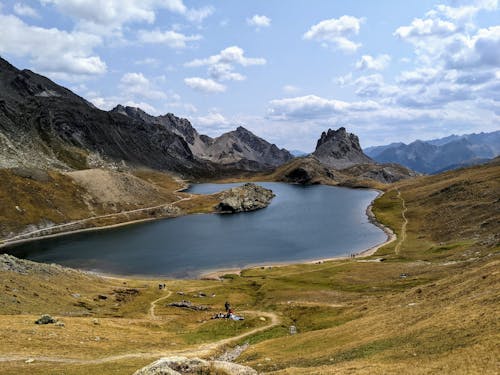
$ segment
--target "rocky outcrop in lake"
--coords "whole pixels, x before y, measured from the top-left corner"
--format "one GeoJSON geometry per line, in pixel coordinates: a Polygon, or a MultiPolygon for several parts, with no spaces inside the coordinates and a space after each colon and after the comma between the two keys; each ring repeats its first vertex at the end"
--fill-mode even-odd
{"type": "Polygon", "coordinates": [[[216,210],[221,213],[233,213],[251,211],[267,207],[275,195],[271,190],[255,184],[253,183],[246,183],[244,185],[230,189],[221,193],[221,202],[216,206],[216,210]]]}

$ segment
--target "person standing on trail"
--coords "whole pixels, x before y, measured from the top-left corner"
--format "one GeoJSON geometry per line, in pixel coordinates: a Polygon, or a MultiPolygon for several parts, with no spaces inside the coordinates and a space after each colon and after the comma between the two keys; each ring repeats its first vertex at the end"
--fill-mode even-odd
{"type": "Polygon", "coordinates": [[[228,301],[226,301],[225,304],[225,309],[226,313],[228,313],[230,309],[230,305],[228,301]]]}

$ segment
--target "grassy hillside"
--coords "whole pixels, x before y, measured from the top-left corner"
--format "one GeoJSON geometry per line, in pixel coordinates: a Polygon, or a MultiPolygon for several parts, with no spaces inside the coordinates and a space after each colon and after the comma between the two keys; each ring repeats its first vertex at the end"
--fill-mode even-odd
{"type": "MultiPolygon", "coordinates": [[[[179,353],[190,355],[212,356],[229,346],[248,341],[251,345],[237,360],[262,372],[276,374],[324,374],[339,373],[380,374],[401,373],[498,374],[499,313],[498,308],[500,208],[500,161],[490,164],[402,182],[394,185],[373,205],[377,218],[396,232],[399,238],[368,258],[274,267],[262,267],[245,270],[239,275],[228,275],[221,281],[197,280],[131,280],[102,278],[46,266],[34,267],[22,273],[0,269],[0,287],[3,292],[0,307],[0,359],[0,374],[96,373],[109,374],[129,373],[163,355],[179,353]],[[246,323],[209,320],[212,314],[221,310],[225,300],[229,300],[236,310],[247,317],[246,323]],[[65,323],[65,327],[35,326],[32,322],[42,313],[53,313],[65,323]],[[168,307],[167,303],[183,299],[211,307],[210,311],[194,311],[168,307]],[[231,342],[223,341],[219,345],[207,344],[269,325],[268,329],[231,342]],[[166,282],[168,291],[157,290],[157,282],[166,282]],[[296,325],[299,334],[289,335],[289,325],[296,325]],[[273,314],[278,320],[275,325],[265,313],[273,314]],[[36,359],[31,363],[24,363],[27,358],[36,359]]],[[[194,200],[181,201],[195,210],[194,200]]]]}
{"type": "Polygon", "coordinates": [[[32,169],[0,169],[0,241],[20,233],[90,218],[94,218],[81,227],[87,227],[107,225],[146,218],[158,213],[148,211],[134,213],[133,215],[119,214],[123,212],[172,203],[186,196],[184,193],[176,193],[175,190],[183,187],[183,183],[167,174],[148,170],[138,170],[133,173],[117,172],[95,169],[65,173],[32,169]],[[115,214],[115,216],[102,218],[101,216],[115,214]]]}

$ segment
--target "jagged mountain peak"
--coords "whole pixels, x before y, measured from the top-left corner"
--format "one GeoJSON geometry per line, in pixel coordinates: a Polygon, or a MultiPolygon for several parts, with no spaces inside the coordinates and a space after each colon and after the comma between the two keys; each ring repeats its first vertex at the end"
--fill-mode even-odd
{"type": "Polygon", "coordinates": [[[336,130],[329,129],[325,132],[322,132],[321,136],[317,142],[316,150],[312,154],[324,164],[337,169],[343,169],[358,164],[374,163],[371,159],[363,153],[359,142],[359,138],[353,133],[348,133],[345,127],[341,127],[336,130]]]}

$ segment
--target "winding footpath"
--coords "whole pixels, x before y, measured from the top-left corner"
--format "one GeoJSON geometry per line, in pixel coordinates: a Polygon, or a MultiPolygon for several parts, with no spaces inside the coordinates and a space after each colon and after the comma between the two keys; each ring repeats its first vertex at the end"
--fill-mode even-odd
{"type": "Polygon", "coordinates": [[[407,209],[404,198],[401,195],[401,193],[398,189],[398,198],[401,200],[403,209],[401,213],[403,219],[403,223],[401,229],[401,234],[398,243],[396,244],[395,251],[395,253],[399,256],[401,247],[406,238],[406,230],[408,222],[406,215],[407,209]]]}
{"type": "Polygon", "coordinates": [[[155,314],[155,312],[156,304],[161,301],[168,298],[172,295],[172,291],[168,291],[166,296],[161,297],[155,300],[150,303],[150,308],[148,312],[148,314],[151,320],[157,320],[158,318],[155,314]]]}
{"type": "MultiPolygon", "coordinates": [[[[162,357],[173,356],[202,357],[208,356],[225,346],[260,332],[267,330],[280,324],[281,320],[276,313],[250,310],[248,311],[242,311],[242,313],[251,314],[266,317],[270,322],[264,326],[255,328],[242,334],[213,342],[200,345],[198,347],[175,350],[146,352],[132,352],[92,359],[82,359],[61,357],[39,356],[30,356],[30,357],[18,355],[0,355],[0,362],[28,361],[33,362],[45,362],[86,365],[95,365],[124,360],[140,358],[144,359],[148,358],[155,359],[162,357]]],[[[151,302],[148,314],[150,320],[155,320],[159,319],[155,312],[155,308],[157,303],[171,296],[172,292],[168,291],[166,295],[159,298],[151,302]]]]}

